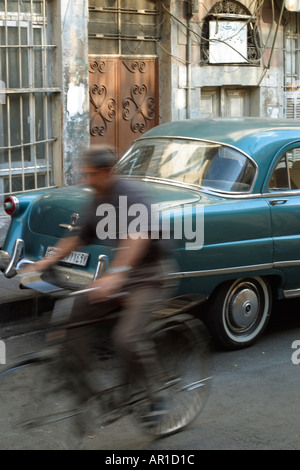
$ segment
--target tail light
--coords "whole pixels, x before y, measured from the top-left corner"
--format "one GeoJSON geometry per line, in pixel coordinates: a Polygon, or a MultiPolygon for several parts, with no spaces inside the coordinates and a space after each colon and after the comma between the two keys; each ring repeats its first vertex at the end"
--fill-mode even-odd
{"type": "Polygon", "coordinates": [[[19,206],[19,201],[17,197],[13,196],[9,196],[5,198],[4,203],[4,209],[7,214],[11,216],[12,215],[15,213],[19,206]]]}

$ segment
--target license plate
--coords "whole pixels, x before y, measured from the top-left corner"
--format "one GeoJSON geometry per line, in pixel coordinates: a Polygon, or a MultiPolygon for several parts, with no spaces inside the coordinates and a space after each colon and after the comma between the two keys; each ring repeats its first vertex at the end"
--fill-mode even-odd
{"type": "MultiPolygon", "coordinates": [[[[60,260],[61,261],[72,264],[80,266],[86,266],[88,261],[89,255],[88,253],[75,251],[60,260]]],[[[45,254],[45,257],[53,257],[57,250],[55,247],[48,247],[45,254]]]]}

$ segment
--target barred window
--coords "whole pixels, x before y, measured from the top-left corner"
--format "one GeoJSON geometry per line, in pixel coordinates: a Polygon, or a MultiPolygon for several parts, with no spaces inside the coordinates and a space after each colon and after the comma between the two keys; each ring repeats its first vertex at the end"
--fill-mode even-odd
{"type": "Polygon", "coordinates": [[[89,54],[108,54],[129,55],[133,54],[150,55],[155,55],[158,37],[158,25],[157,17],[159,13],[156,0],[89,0],[89,54]]]}
{"type": "Polygon", "coordinates": [[[52,78],[52,55],[56,46],[52,44],[49,32],[48,7],[46,0],[0,0],[0,194],[16,192],[45,187],[53,186],[53,143],[55,139],[52,132],[52,101],[54,93],[58,93],[60,89],[53,87],[52,78]]]}
{"type": "Polygon", "coordinates": [[[299,15],[292,12],[287,12],[285,19],[286,20],[284,34],[284,61],[285,83],[285,117],[293,119],[300,119],[300,20],[299,15]]]}

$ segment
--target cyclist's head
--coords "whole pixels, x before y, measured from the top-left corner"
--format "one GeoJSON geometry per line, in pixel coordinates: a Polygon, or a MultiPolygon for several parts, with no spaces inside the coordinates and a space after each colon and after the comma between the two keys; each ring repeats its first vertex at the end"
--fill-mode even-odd
{"type": "Polygon", "coordinates": [[[102,147],[93,147],[86,152],[83,156],[80,163],[81,168],[82,182],[87,184],[95,189],[98,193],[102,193],[108,190],[111,183],[112,175],[111,171],[113,167],[117,160],[116,156],[112,149],[108,147],[100,146],[102,147]]]}
{"type": "Polygon", "coordinates": [[[110,169],[114,166],[117,161],[117,157],[113,150],[109,147],[105,146],[93,146],[83,155],[82,162],[83,165],[93,167],[98,169],[101,168],[110,168],[110,169]]]}

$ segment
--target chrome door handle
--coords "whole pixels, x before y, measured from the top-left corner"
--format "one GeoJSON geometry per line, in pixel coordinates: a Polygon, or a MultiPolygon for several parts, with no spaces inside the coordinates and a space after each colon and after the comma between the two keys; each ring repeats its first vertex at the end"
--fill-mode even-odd
{"type": "Polygon", "coordinates": [[[270,200],[270,204],[273,206],[278,205],[282,205],[286,203],[287,201],[287,199],[277,199],[275,200],[270,200]]]}

